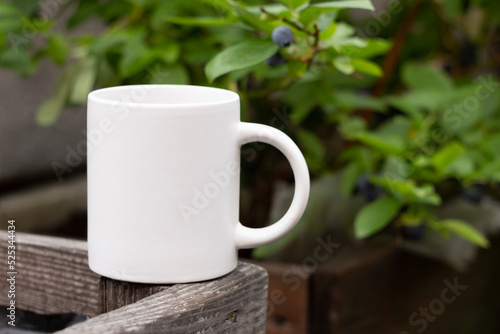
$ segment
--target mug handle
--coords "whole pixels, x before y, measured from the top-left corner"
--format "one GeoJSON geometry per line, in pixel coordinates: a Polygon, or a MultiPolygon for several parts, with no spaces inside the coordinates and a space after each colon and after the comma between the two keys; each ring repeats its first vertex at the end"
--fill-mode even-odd
{"type": "Polygon", "coordinates": [[[261,228],[249,228],[238,222],[235,234],[235,244],[238,249],[258,247],[272,242],[280,238],[290,231],[297,223],[301,217],[305,209],[309,195],[310,185],[310,181],[308,169],[305,159],[296,144],[286,135],[282,132],[272,127],[260,124],[240,122],[238,126],[238,143],[240,146],[244,144],[257,141],[271,144],[282,152],[288,160],[292,168],[295,180],[295,190],[292,202],[288,210],[280,220],[269,226],[261,228]]]}

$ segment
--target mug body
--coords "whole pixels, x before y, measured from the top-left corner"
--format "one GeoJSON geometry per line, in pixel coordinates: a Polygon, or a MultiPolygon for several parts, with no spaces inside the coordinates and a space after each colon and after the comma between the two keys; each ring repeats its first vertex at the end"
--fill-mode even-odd
{"type": "Polygon", "coordinates": [[[237,140],[237,128],[240,121],[239,98],[235,92],[207,87],[171,85],[139,85],[114,87],[98,90],[88,95],[88,231],[89,265],[92,270],[104,276],[120,280],[147,283],[176,283],[198,281],[219,277],[233,270],[237,264],[237,251],[234,239],[239,209],[240,147],[237,140]]]}

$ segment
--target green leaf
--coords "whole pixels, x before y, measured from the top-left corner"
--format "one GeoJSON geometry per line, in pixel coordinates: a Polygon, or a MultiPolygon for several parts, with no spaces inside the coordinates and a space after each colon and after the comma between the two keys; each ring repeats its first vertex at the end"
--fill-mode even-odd
{"type": "Polygon", "coordinates": [[[468,223],[464,221],[452,219],[438,221],[443,227],[452,232],[474,244],[484,248],[489,248],[489,242],[484,235],[468,223]]]}
{"type": "Polygon", "coordinates": [[[398,175],[395,177],[392,175],[386,174],[384,178],[376,177],[371,178],[373,182],[382,186],[387,190],[394,194],[396,197],[404,199],[406,202],[436,205],[441,205],[441,198],[435,191],[434,186],[430,184],[425,184],[418,187],[413,180],[408,180],[400,179],[398,175]]]}
{"type": "Polygon", "coordinates": [[[406,63],[402,69],[402,80],[405,84],[408,87],[415,90],[422,90],[442,92],[449,92],[453,90],[453,83],[449,77],[442,71],[425,64],[406,63]]]}
{"type": "Polygon", "coordinates": [[[285,4],[292,10],[299,12],[304,9],[309,5],[309,0],[279,0],[285,4]]]}
{"type": "Polygon", "coordinates": [[[456,18],[463,13],[463,1],[459,0],[444,0],[441,5],[443,9],[444,14],[449,18],[454,19],[456,18]]]}
{"type": "Polygon", "coordinates": [[[50,36],[48,40],[47,53],[55,63],[61,65],[65,63],[69,53],[70,49],[68,42],[63,36],[56,34],[50,36]]]}
{"type": "Polygon", "coordinates": [[[448,166],[448,170],[454,175],[460,178],[465,178],[472,174],[475,170],[475,166],[474,162],[473,155],[467,152],[458,157],[448,166]]]}
{"type": "Polygon", "coordinates": [[[362,73],[378,77],[382,76],[383,72],[379,65],[373,62],[367,60],[355,58],[351,58],[351,63],[356,71],[362,73]]]}
{"type": "Polygon", "coordinates": [[[62,110],[66,103],[69,93],[71,85],[70,85],[74,70],[73,68],[69,68],[63,75],[58,83],[56,93],[51,97],[42,103],[36,112],[35,120],[38,125],[43,126],[50,126],[56,122],[62,110]]]}
{"type": "MultiPolygon", "coordinates": [[[[347,24],[340,22],[341,23],[332,24],[332,26],[320,34],[320,43],[325,47],[333,47],[338,50],[340,50],[341,46],[348,45],[352,45],[362,47],[366,45],[364,41],[357,37],[354,37],[355,32],[355,28],[347,24]]],[[[343,57],[349,59],[348,57],[343,57]]]]}
{"type": "Polygon", "coordinates": [[[308,0],[290,0],[294,2],[294,5],[293,10],[295,13],[299,13],[308,8],[310,4],[310,1],[308,0]]]}
{"type": "Polygon", "coordinates": [[[339,121],[340,125],[339,129],[341,133],[346,139],[351,140],[355,139],[357,134],[366,130],[366,125],[364,119],[354,116],[349,117],[342,117],[339,121]]]}
{"type": "Polygon", "coordinates": [[[98,56],[101,56],[112,48],[122,44],[126,42],[129,38],[128,34],[123,31],[115,31],[108,34],[99,37],[94,40],[90,46],[89,52],[98,56]]]}
{"type": "Polygon", "coordinates": [[[465,150],[462,145],[457,142],[451,142],[439,151],[432,157],[432,161],[434,166],[439,172],[443,172],[452,162],[463,154],[464,154],[465,150]]]}
{"type": "Polygon", "coordinates": [[[278,51],[279,47],[275,44],[268,41],[255,40],[251,41],[246,41],[228,48],[219,53],[208,62],[205,68],[205,73],[207,77],[211,81],[224,74],[258,64],[270,57],[278,51]]]}
{"type": "Polygon", "coordinates": [[[190,80],[189,75],[185,67],[181,64],[177,64],[173,65],[168,65],[158,66],[153,70],[149,71],[150,76],[149,77],[148,83],[153,84],[189,84],[190,80]]]}
{"type": "Polygon", "coordinates": [[[306,155],[310,155],[315,159],[323,159],[325,155],[325,150],[323,144],[316,134],[310,131],[302,129],[299,129],[297,132],[299,142],[306,152],[306,155]]]}
{"type": "Polygon", "coordinates": [[[254,6],[250,6],[246,7],[247,11],[256,15],[260,15],[262,14],[262,10],[260,9],[264,9],[265,12],[273,15],[278,16],[283,13],[289,13],[289,8],[283,4],[281,3],[272,3],[270,4],[260,5],[254,6]]]}
{"type": "Polygon", "coordinates": [[[20,33],[18,34],[13,31],[20,31],[23,24],[21,20],[17,17],[7,17],[3,18],[0,18],[0,32],[2,32],[0,36],[7,36],[11,45],[16,49],[19,45],[28,44],[30,40],[24,37],[24,34],[20,33]],[[3,33],[8,31],[8,33],[6,34],[3,33]]]}
{"type": "Polygon", "coordinates": [[[424,109],[433,112],[439,111],[443,104],[448,98],[446,93],[441,92],[437,90],[413,90],[398,96],[401,102],[403,102],[415,108],[424,109]]]}
{"type": "Polygon", "coordinates": [[[379,99],[373,97],[369,95],[365,95],[355,92],[351,90],[337,90],[335,93],[335,101],[339,106],[353,110],[366,108],[377,111],[384,112],[386,108],[384,102],[379,99]]]}
{"type": "Polygon", "coordinates": [[[368,59],[368,58],[372,58],[376,56],[383,55],[388,52],[392,45],[391,42],[384,39],[370,39],[366,40],[365,39],[366,45],[362,46],[346,45],[341,47],[341,53],[346,56],[368,59]]]}
{"type": "Polygon", "coordinates": [[[411,120],[405,116],[397,115],[389,119],[383,123],[376,129],[376,134],[380,135],[389,139],[393,137],[406,138],[408,137],[408,132],[411,126],[411,120]]]}
{"type": "Polygon", "coordinates": [[[288,74],[290,78],[299,78],[303,76],[307,69],[307,63],[305,63],[301,61],[295,60],[293,60],[288,62],[288,74]]]}
{"type": "Polygon", "coordinates": [[[233,24],[239,22],[234,18],[230,18],[208,17],[183,17],[171,16],[165,18],[165,22],[182,25],[197,26],[221,26],[233,24]]]}
{"type": "Polygon", "coordinates": [[[123,78],[128,78],[144,70],[154,59],[155,54],[148,49],[144,41],[145,37],[142,31],[133,31],[126,41],[122,52],[122,56],[119,63],[119,72],[123,78]]]}
{"type": "Polygon", "coordinates": [[[300,147],[303,149],[304,155],[309,167],[312,171],[320,171],[324,168],[325,160],[325,156],[326,152],[323,144],[316,134],[312,132],[303,129],[299,129],[296,133],[300,147]]]}
{"type": "Polygon", "coordinates": [[[404,148],[404,144],[399,137],[393,136],[392,138],[374,133],[368,132],[361,132],[353,135],[354,138],[358,140],[362,143],[371,147],[381,152],[386,154],[393,155],[398,154],[402,152],[404,148]]]}
{"type": "Polygon", "coordinates": [[[37,12],[40,8],[40,2],[37,0],[24,0],[22,1],[17,1],[13,2],[13,5],[20,9],[24,14],[24,15],[31,16],[36,15],[37,12]]]}
{"type": "Polygon", "coordinates": [[[487,177],[489,179],[496,180],[494,181],[500,182],[500,159],[496,159],[484,165],[473,177],[479,179],[487,177]]]}
{"type": "MultiPolygon", "coordinates": [[[[201,2],[208,4],[213,7],[217,10],[222,10],[229,13],[232,11],[231,2],[226,0],[201,0],[201,2]]],[[[170,2],[165,2],[165,4],[169,3],[170,2]]],[[[170,3],[174,3],[175,5],[175,1],[170,3]]]]}
{"type": "Polygon", "coordinates": [[[333,60],[333,64],[337,70],[338,69],[341,72],[347,75],[353,74],[354,70],[355,70],[350,58],[346,57],[338,57],[333,60]]]}
{"type": "Polygon", "coordinates": [[[24,76],[31,75],[35,71],[36,67],[29,54],[25,50],[19,49],[17,51],[11,48],[10,48],[0,53],[0,66],[2,66],[18,72],[19,73],[24,76]]]}
{"type": "Polygon", "coordinates": [[[6,17],[11,16],[16,16],[19,18],[22,16],[23,12],[22,12],[15,6],[9,3],[4,1],[5,2],[0,2],[0,18],[3,19],[6,17]]]}
{"type": "Polygon", "coordinates": [[[274,25],[260,19],[260,14],[254,14],[248,11],[246,7],[242,6],[238,1],[232,0],[227,0],[228,3],[232,8],[231,12],[235,15],[239,17],[243,22],[248,24],[251,27],[271,32],[274,28],[274,25]]]}
{"type": "Polygon", "coordinates": [[[370,0],[345,0],[343,1],[330,1],[315,3],[310,6],[312,7],[319,8],[342,9],[348,8],[361,9],[373,10],[375,9],[372,4],[370,0]]]}
{"type": "Polygon", "coordinates": [[[100,10],[101,6],[100,2],[88,1],[79,1],[73,13],[69,19],[66,26],[70,29],[74,28],[88,21],[92,16],[96,15],[96,12],[100,10]]]}
{"type": "Polygon", "coordinates": [[[97,73],[97,69],[96,62],[94,58],[87,58],[82,66],[76,74],[75,77],[69,99],[71,103],[83,104],[87,101],[87,97],[90,92],[93,89],[97,73]]]}
{"type": "Polygon", "coordinates": [[[152,58],[161,60],[168,64],[174,64],[178,60],[180,53],[180,47],[178,43],[163,43],[159,46],[152,49],[148,50],[152,58]]]}
{"type": "Polygon", "coordinates": [[[64,102],[56,95],[44,101],[37,110],[35,119],[37,124],[41,126],[49,126],[55,123],[59,116],[64,106],[64,102]]]}
{"type": "Polygon", "coordinates": [[[393,197],[383,197],[363,207],[356,217],[354,224],[354,233],[357,238],[365,238],[372,235],[381,230],[390,223],[393,218],[397,215],[403,204],[397,199],[393,197]]]}
{"type": "Polygon", "coordinates": [[[419,124],[423,122],[424,118],[424,113],[418,108],[410,103],[405,99],[398,96],[389,96],[384,99],[389,103],[389,104],[396,108],[400,111],[405,113],[406,114],[419,124]]]}
{"type": "Polygon", "coordinates": [[[361,171],[361,166],[356,162],[350,162],[344,169],[342,174],[341,185],[341,192],[344,197],[350,197],[353,192],[356,182],[357,178],[361,171]]]}

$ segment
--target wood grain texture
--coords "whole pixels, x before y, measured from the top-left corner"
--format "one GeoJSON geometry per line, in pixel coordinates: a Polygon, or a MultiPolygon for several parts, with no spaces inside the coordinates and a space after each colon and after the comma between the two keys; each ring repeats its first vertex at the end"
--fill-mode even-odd
{"type": "MultiPolygon", "coordinates": [[[[81,313],[91,316],[96,315],[99,280],[99,276],[91,271],[88,266],[87,255],[87,242],[21,233],[16,233],[16,240],[16,303],[16,307],[42,314],[65,313],[72,312],[81,313]]],[[[2,251],[0,253],[0,261],[7,270],[7,231],[0,231],[0,242],[2,251]]],[[[6,305],[9,301],[6,293],[0,293],[0,305],[6,305]]],[[[0,279],[0,291],[8,291],[6,279],[0,279]]]]}
{"type": "Polygon", "coordinates": [[[97,314],[103,314],[133,303],[169,288],[173,285],[144,284],[120,281],[101,276],[99,287],[98,308],[97,314]]]}
{"type": "Polygon", "coordinates": [[[107,313],[102,314],[82,323],[75,325],[57,333],[64,334],[89,333],[165,333],[180,334],[209,332],[220,333],[265,333],[268,276],[264,269],[256,265],[245,263],[240,263],[232,273],[217,279],[203,282],[159,287],[149,285],[133,284],[105,279],[100,285],[108,293],[101,295],[104,305],[103,310],[109,309],[132,302],[134,298],[140,298],[145,290],[155,294],[136,302],[107,313]],[[159,289],[163,291],[155,293],[159,289]]]}

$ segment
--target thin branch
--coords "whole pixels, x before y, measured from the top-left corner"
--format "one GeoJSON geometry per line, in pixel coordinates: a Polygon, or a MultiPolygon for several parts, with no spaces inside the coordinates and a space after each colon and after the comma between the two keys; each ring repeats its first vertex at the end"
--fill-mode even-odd
{"type": "Polygon", "coordinates": [[[383,77],[378,81],[373,90],[373,96],[379,96],[383,94],[392,76],[398,61],[400,53],[412,26],[422,8],[422,2],[417,2],[409,9],[408,13],[402,22],[394,39],[394,44],[384,60],[383,67],[383,77]]]}
{"type": "Polygon", "coordinates": [[[307,63],[307,71],[311,67],[314,57],[319,49],[319,34],[320,32],[318,27],[317,24],[314,24],[314,30],[313,35],[314,39],[312,49],[312,54],[307,63]]]}
{"type": "Polygon", "coordinates": [[[260,11],[277,19],[279,19],[285,23],[293,27],[299,31],[301,31],[309,35],[314,36],[314,34],[317,32],[313,31],[310,31],[301,26],[297,23],[287,18],[277,16],[265,10],[265,8],[261,7],[260,6],[260,11]]]}
{"type": "Polygon", "coordinates": [[[314,24],[314,30],[313,34],[314,40],[313,46],[316,50],[318,48],[319,40],[319,35],[320,31],[317,25],[318,24],[314,24]]]}

